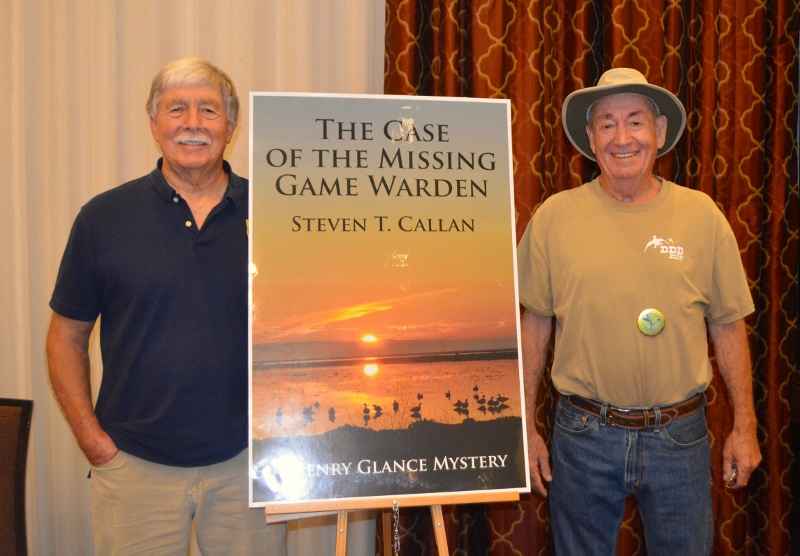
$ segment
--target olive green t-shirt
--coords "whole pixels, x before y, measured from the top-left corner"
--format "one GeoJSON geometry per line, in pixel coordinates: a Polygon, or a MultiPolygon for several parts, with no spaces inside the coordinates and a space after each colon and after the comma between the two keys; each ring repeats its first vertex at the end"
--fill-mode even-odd
{"type": "Polygon", "coordinates": [[[539,316],[556,316],[555,351],[552,373],[553,384],[561,394],[576,394],[623,407],[647,407],[675,403],[706,389],[713,375],[708,355],[706,320],[714,324],[728,324],[753,312],[754,308],[735,237],[723,214],[708,195],[663,180],[662,189],[653,200],[640,204],[621,203],[604,194],[597,180],[552,196],[536,211],[518,246],[520,302],[539,316]],[[636,322],[642,310],[654,308],[663,313],[665,326],[660,334],[650,337],[640,332],[636,322]]]}

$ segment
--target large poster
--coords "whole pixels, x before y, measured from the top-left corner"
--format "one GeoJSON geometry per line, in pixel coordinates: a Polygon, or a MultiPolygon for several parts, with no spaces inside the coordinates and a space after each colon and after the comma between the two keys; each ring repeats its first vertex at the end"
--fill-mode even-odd
{"type": "Polygon", "coordinates": [[[251,503],[255,506],[360,497],[418,495],[480,491],[529,491],[528,481],[516,287],[510,144],[510,109],[508,101],[380,96],[296,95],[251,93],[251,194],[249,231],[251,252],[251,503]]]}

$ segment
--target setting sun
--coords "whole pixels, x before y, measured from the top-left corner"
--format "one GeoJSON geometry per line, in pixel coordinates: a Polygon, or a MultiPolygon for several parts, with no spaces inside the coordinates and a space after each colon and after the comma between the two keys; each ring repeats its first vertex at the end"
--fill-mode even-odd
{"type": "Polygon", "coordinates": [[[377,337],[372,334],[365,334],[361,339],[362,342],[369,343],[375,343],[378,341],[377,337]]]}

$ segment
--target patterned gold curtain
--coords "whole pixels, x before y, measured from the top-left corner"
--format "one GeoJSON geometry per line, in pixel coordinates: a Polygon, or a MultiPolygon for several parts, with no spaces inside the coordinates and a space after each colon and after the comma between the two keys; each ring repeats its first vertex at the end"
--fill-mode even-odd
{"type": "MultiPolygon", "coordinates": [[[[561,128],[560,112],[564,97],[573,90],[594,84],[607,68],[627,66],[640,70],[652,82],[675,92],[686,106],[689,125],[675,150],[661,159],[655,171],[668,179],[711,195],[730,222],[736,234],[757,309],[747,321],[755,369],[755,392],[763,461],[746,490],[725,491],[720,476],[722,443],[731,426],[731,406],[718,372],[708,391],[714,486],[715,540],[713,554],[788,554],[792,485],[789,471],[793,456],[789,441],[788,377],[797,368],[798,168],[798,34],[800,11],[797,1],[711,0],[387,0],[385,93],[511,99],[517,233],[521,235],[533,211],[548,195],[587,182],[597,169],[572,147],[561,128]]],[[[546,503],[537,496],[525,495],[519,503],[444,508],[451,553],[464,555],[551,554],[546,503]]],[[[402,554],[435,554],[427,510],[404,510],[402,554]]],[[[618,555],[645,555],[644,537],[634,503],[629,500],[618,547],[618,555]]],[[[546,379],[539,394],[538,426],[549,438],[554,394],[546,379]]]]}

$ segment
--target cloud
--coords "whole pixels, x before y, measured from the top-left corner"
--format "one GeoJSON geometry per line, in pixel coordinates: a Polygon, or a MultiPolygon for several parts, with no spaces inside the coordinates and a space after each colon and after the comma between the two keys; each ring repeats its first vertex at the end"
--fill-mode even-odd
{"type": "Polygon", "coordinates": [[[272,341],[292,336],[305,335],[323,330],[329,325],[357,319],[375,313],[392,310],[399,305],[408,303],[409,301],[444,296],[458,292],[461,288],[448,288],[411,295],[369,302],[357,305],[298,315],[294,315],[279,322],[272,323],[268,326],[260,326],[254,322],[253,336],[272,341]]]}

